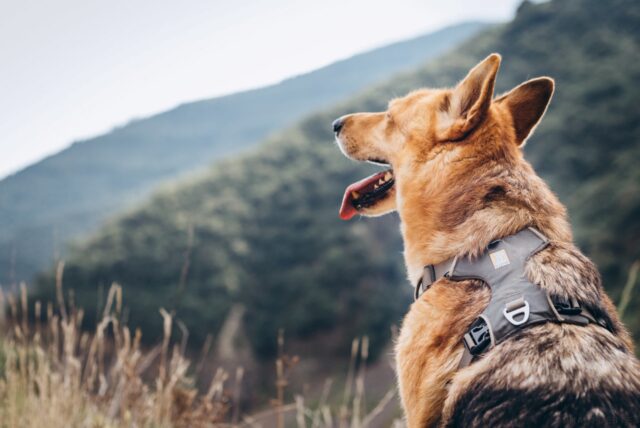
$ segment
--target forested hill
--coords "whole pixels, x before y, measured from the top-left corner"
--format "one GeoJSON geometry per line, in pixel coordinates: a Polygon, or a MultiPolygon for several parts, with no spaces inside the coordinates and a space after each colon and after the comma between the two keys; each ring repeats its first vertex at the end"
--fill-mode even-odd
{"type": "Polygon", "coordinates": [[[102,136],[78,143],[0,182],[0,283],[11,283],[17,280],[30,280],[33,273],[47,267],[55,254],[63,255],[68,240],[98,227],[105,218],[136,203],[141,203],[159,183],[193,170],[258,143],[271,132],[291,124],[316,109],[327,106],[399,71],[412,68],[446,51],[487,25],[479,23],[463,23],[407,41],[394,44],[349,58],[313,72],[290,79],[276,85],[213,99],[190,103],[144,120],[138,120],[102,136]]]}
{"type": "MultiPolygon", "coordinates": [[[[363,175],[363,167],[346,160],[332,143],[331,120],[347,112],[383,110],[389,98],[419,87],[452,85],[489,52],[499,52],[504,57],[496,91],[505,91],[533,76],[548,75],[556,79],[557,89],[550,109],[526,148],[526,155],[568,207],[578,244],[600,266],[608,290],[616,301],[631,262],[640,256],[640,191],[640,111],[637,106],[640,94],[640,3],[634,0],[557,0],[546,3],[523,3],[512,23],[487,31],[415,71],[396,78],[330,110],[312,116],[272,138],[269,143],[237,159],[216,164],[206,176],[157,194],[149,203],[112,223],[75,250],[67,265],[65,284],[76,289],[76,299],[93,305],[98,287],[115,280],[123,284],[132,324],[154,329],[157,306],[172,307],[196,335],[217,330],[231,302],[241,302],[248,308],[244,322],[251,342],[261,356],[271,353],[277,328],[284,327],[291,338],[307,339],[323,335],[344,353],[354,335],[368,332],[375,350],[388,338],[388,328],[406,309],[408,289],[400,259],[399,233],[393,217],[340,222],[337,212],[344,185],[363,175]],[[188,275],[184,274],[185,259],[189,261],[188,275]]],[[[635,297],[625,319],[639,338],[638,301],[635,297]]],[[[39,281],[43,290],[53,290],[52,274],[39,281]]]]}

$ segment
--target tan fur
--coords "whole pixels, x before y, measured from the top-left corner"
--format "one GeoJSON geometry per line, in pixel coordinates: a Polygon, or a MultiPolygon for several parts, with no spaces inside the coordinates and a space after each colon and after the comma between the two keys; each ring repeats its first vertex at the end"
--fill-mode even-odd
{"type": "Polygon", "coordinates": [[[477,315],[474,311],[465,310],[468,304],[477,307],[484,307],[489,299],[489,292],[480,285],[469,281],[453,286],[447,281],[439,281],[414,304],[404,320],[396,346],[397,369],[403,407],[412,410],[407,412],[407,422],[410,427],[422,427],[434,425],[440,418],[441,411],[447,394],[447,385],[457,370],[462,351],[460,339],[477,315]]]}
{"type": "MultiPolygon", "coordinates": [[[[386,159],[393,168],[396,182],[395,197],[362,211],[366,215],[378,215],[397,209],[401,219],[405,261],[410,283],[416,284],[425,265],[440,262],[453,256],[478,254],[493,240],[510,235],[528,226],[534,226],[551,240],[552,246],[533,257],[527,266],[527,277],[544,288],[559,295],[575,296],[602,307],[616,329],[616,335],[598,326],[545,325],[529,329],[568,343],[580,350],[587,349],[593,337],[610,344],[621,353],[607,358],[618,358],[618,366],[604,360],[593,375],[595,380],[622,384],[626,381],[610,374],[621,367],[640,367],[633,357],[625,359],[619,355],[629,355],[632,345],[630,337],[618,319],[613,305],[600,286],[598,274],[591,262],[574,247],[565,208],[524,159],[521,148],[544,113],[553,91],[553,80],[541,77],[527,82],[493,101],[493,86],[501,58],[494,53],[473,69],[457,87],[452,89],[423,89],[390,102],[387,112],[354,114],[343,117],[344,126],[338,137],[339,146],[346,155],[357,160],[386,159]]],[[[487,304],[490,292],[482,283],[473,281],[453,282],[444,279],[437,282],[413,304],[403,323],[396,349],[399,388],[409,427],[429,426],[450,419],[456,400],[478,376],[494,369],[501,353],[512,352],[519,357],[499,369],[505,385],[528,374],[533,360],[544,369],[545,358],[559,357],[555,354],[542,357],[525,352],[521,356],[514,345],[506,342],[493,349],[486,357],[461,371],[456,370],[462,353],[461,338],[466,330],[487,304]]],[[[590,363],[598,358],[585,352],[571,356],[566,364],[590,363]]],[[[538,382],[550,381],[549,374],[542,374],[538,382]]],[[[558,374],[557,382],[570,382],[558,374]]]]}

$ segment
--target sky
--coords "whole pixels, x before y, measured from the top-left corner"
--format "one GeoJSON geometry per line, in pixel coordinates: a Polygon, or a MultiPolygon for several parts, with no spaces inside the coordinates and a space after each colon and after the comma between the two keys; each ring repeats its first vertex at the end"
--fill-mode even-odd
{"type": "Polygon", "coordinates": [[[163,111],[182,103],[275,83],[287,77],[306,72],[363,51],[439,29],[445,26],[467,20],[508,21],[521,0],[384,0],[335,0],[309,1],[295,0],[245,1],[193,0],[0,0],[0,179],[77,141],[104,133],[131,120],[163,111]]]}

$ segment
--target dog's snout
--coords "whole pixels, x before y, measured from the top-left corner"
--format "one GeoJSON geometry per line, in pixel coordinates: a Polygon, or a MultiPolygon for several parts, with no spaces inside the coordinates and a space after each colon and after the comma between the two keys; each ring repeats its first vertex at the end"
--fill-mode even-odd
{"type": "Polygon", "coordinates": [[[339,118],[335,120],[332,125],[333,126],[333,130],[336,135],[339,134],[341,129],[343,128],[344,122],[343,118],[339,118]]]}

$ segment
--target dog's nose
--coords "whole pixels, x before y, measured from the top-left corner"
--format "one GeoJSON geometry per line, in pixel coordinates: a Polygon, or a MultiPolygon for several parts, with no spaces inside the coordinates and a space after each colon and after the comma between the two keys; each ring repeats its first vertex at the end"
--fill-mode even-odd
{"type": "Polygon", "coordinates": [[[344,124],[344,120],[341,118],[339,118],[335,120],[332,125],[333,126],[333,130],[336,135],[339,134],[339,133],[342,128],[344,124]]]}

